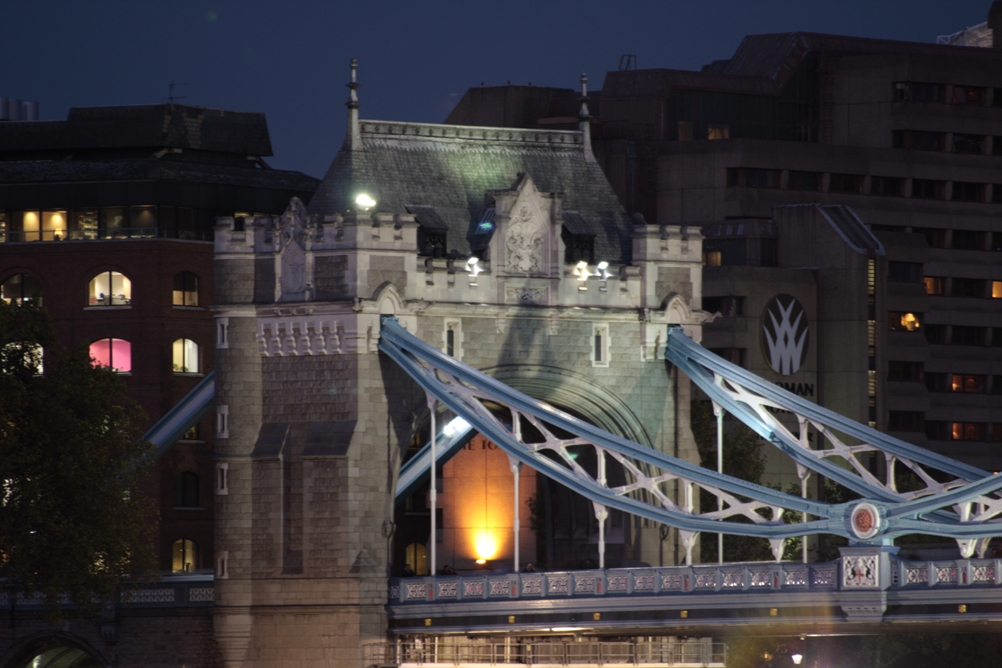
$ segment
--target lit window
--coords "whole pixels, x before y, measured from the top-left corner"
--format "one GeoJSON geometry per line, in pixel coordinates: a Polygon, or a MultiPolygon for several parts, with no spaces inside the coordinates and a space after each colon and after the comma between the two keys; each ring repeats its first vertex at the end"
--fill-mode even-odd
{"type": "Polygon", "coordinates": [[[30,302],[42,306],[41,283],[35,278],[25,274],[17,274],[4,281],[0,289],[0,295],[5,303],[12,305],[22,305],[30,302]]]}
{"type": "Polygon", "coordinates": [[[888,312],[888,326],[891,331],[908,331],[910,332],[917,331],[921,328],[921,320],[922,314],[909,312],[888,312]]]}
{"type": "Polygon", "coordinates": [[[413,571],[415,575],[428,575],[429,571],[427,561],[427,549],[425,545],[420,543],[410,543],[405,549],[405,562],[413,571]]]}
{"type": "Polygon", "coordinates": [[[39,241],[41,238],[41,224],[39,211],[16,211],[14,215],[13,227],[15,231],[19,232],[21,237],[19,240],[16,234],[12,236],[14,241],[39,241]]]}
{"type": "Polygon", "coordinates": [[[108,367],[119,373],[131,373],[131,343],[122,339],[108,338],[91,343],[89,350],[94,366],[108,367]]]}
{"type": "Polygon", "coordinates": [[[68,223],[68,212],[64,210],[42,211],[42,239],[46,241],[57,240],[62,240],[67,238],[68,223]]]}
{"type": "Polygon", "coordinates": [[[1002,298],[1002,281],[992,281],[991,294],[992,298],[1002,298]]]}
{"type": "Polygon", "coordinates": [[[703,253],[704,264],[707,266],[721,266],[722,258],[721,251],[717,250],[712,251],[707,251],[703,253]]]}
{"type": "Polygon", "coordinates": [[[175,275],[173,281],[173,306],[198,306],[198,279],[193,273],[185,271],[175,275]]]}
{"type": "Polygon", "coordinates": [[[923,278],[927,294],[932,295],[944,295],[944,278],[938,277],[927,276],[923,278]]]}
{"type": "Polygon", "coordinates": [[[197,569],[198,557],[198,545],[194,541],[186,539],[182,539],[174,542],[173,547],[173,563],[172,568],[173,572],[190,572],[197,569]]]}
{"type": "Polygon", "coordinates": [[[97,275],[89,282],[88,301],[89,306],[115,306],[131,304],[131,280],[117,271],[107,271],[97,275]]]}
{"type": "Polygon", "coordinates": [[[173,371],[176,373],[199,373],[199,347],[195,342],[189,339],[178,339],[173,342],[172,351],[173,371]]]}
{"type": "Polygon", "coordinates": [[[708,140],[714,140],[729,139],[729,126],[725,125],[708,125],[708,140]]]}

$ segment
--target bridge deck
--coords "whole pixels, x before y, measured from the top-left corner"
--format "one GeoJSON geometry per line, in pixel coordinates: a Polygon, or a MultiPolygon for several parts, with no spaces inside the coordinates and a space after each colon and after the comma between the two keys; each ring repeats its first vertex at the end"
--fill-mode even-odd
{"type": "Polygon", "coordinates": [[[837,627],[867,631],[874,624],[921,624],[1002,622],[1002,563],[997,559],[918,562],[891,558],[886,586],[862,587],[846,578],[842,562],[816,563],[751,563],[663,568],[642,568],[556,572],[423,577],[391,580],[388,610],[391,634],[419,634],[483,632],[532,633],[682,633],[695,628],[718,631],[746,627],[778,627],[795,624],[803,628],[826,629],[837,627]]]}

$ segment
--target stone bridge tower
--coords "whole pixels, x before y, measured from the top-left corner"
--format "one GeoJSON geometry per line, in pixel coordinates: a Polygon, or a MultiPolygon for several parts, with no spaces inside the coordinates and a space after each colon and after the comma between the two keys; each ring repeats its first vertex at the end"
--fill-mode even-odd
{"type": "MultiPolygon", "coordinates": [[[[681,323],[698,339],[700,331],[701,239],[697,231],[629,219],[591,154],[586,132],[500,129],[359,120],[353,62],[346,140],[308,209],[295,199],[281,218],[219,219],[216,234],[216,393],[217,493],[216,635],[226,666],[361,666],[363,645],[386,639],[385,606],[396,476],[405,447],[428,417],[427,402],[415,383],[377,350],[380,314],[390,313],[427,342],[529,394],[575,411],[606,429],[677,456],[696,458],[688,428],[688,387],[671,376],[660,356],[667,323],[681,323]]],[[[663,548],[657,530],[629,520],[625,529],[623,555],[652,563],[663,548]]]]}

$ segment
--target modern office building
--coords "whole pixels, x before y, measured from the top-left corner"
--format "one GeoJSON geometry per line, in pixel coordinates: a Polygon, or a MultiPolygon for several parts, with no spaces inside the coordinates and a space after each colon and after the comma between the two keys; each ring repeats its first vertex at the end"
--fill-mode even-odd
{"type": "MultiPolygon", "coordinates": [[[[272,153],[264,115],[176,105],[72,108],[65,121],[0,121],[0,291],[5,302],[36,301],[49,311],[63,346],[87,345],[96,362],[116,369],[153,424],[212,370],[213,228],[216,216],[243,216],[284,211],[291,196],[310,197],[319,181],[299,173],[270,169],[264,159],[272,153]]],[[[212,438],[211,419],[207,419],[175,445],[154,470],[148,489],[159,501],[161,523],[156,536],[160,567],[169,571],[211,568],[213,547],[212,438]]]]}
{"type": "MultiPolygon", "coordinates": [[[[993,470],[1002,468],[994,443],[1002,440],[1002,322],[996,299],[1002,299],[1002,41],[1002,3],[995,2],[981,31],[992,32],[991,46],[957,46],[962,43],[990,44],[986,39],[932,44],[802,33],[747,36],[731,58],[713,62],[698,71],[626,69],[608,73],[598,99],[590,102],[596,156],[627,209],[661,225],[710,225],[721,237],[707,236],[707,284],[703,295],[712,299],[749,298],[758,283],[742,283],[743,270],[731,269],[725,282],[715,287],[713,264],[774,267],[779,257],[789,257],[781,268],[817,269],[806,249],[819,240],[799,239],[791,249],[776,207],[810,204],[846,206],[885,243],[887,264],[873,280],[877,287],[867,319],[875,328],[866,341],[846,340],[823,344],[840,346],[839,355],[858,354],[871,373],[860,375],[853,391],[867,406],[846,407],[850,414],[907,440],[993,470]],[[745,254],[729,256],[725,248],[747,247],[745,254]]],[[[523,103],[507,116],[525,125],[554,123],[563,112],[565,92],[522,94],[523,103]]],[[[465,123],[496,122],[486,108],[520,91],[472,88],[451,115],[465,123]]]]}

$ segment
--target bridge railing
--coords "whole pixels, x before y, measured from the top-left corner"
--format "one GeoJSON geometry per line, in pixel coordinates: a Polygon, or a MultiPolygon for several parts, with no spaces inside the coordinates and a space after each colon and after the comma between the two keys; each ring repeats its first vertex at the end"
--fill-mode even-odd
{"type": "MultiPolygon", "coordinates": [[[[526,573],[471,574],[390,579],[389,605],[515,599],[558,599],[624,596],[638,596],[745,591],[832,591],[842,589],[840,561],[818,563],[758,562],[659,568],[637,568],[526,573]]],[[[1002,586],[1002,559],[963,559],[920,561],[891,558],[890,589],[911,589],[919,587],[968,587],[1002,586]]]]}
{"type": "Polygon", "coordinates": [[[609,640],[591,638],[578,641],[568,636],[564,638],[524,639],[473,639],[449,637],[409,638],[364,646],[364,665],[418,666],[427,664],[466,665],[490,664],[555,665],[602,665],[723,666],[726,661],[727,648],[725,643],[714,643],[709,637],[682,641],[673,637],[641,638],[609,640]]]}
{"type": "Polygon", "coordinates": [[[838,561],[812,564],[791,563],[755,562],[717,565],[659,568],[636,568],[529,573],[473,574],[418,577],[390,580],[389,604],[510,599],[561,599],[571,597],[619,596],[724,591],[742,591],[835,589],[838,582],[838,561]]]}
{"type": "MultiPolygon", "coordinates": [[[[214,603],[214,575],[208,574],[164,575],[158,582],[147,584],[128,584],[121,587],[118,593],[116,604],[129,607],[211,607],[214,603]]],[[[21,610],[41,609],[45,607],[44,597],[40,594],[29,595],[16,590],[7,589],[0,591],[0,610],[13,608],[21,610]]],[[[65,596],[60,599],[60,606],[71,607],[71,601],[65,596]]]]}

